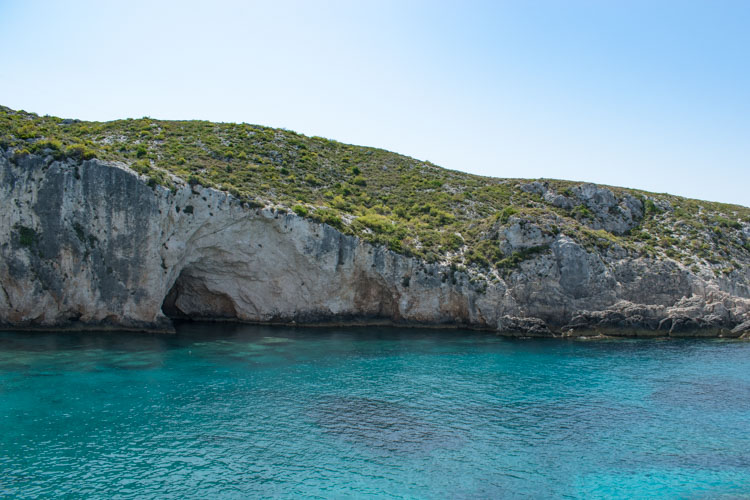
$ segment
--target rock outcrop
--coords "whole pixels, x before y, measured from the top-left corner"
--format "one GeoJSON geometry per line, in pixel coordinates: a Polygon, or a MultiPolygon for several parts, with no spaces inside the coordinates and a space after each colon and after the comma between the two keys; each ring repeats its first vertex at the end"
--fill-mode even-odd
{"type": "MultiPolygon", "coordinates": [[[[633,256],[615,248],[597,251],[545,226],[513,221],[499,232],[499,249],[506,255],[542,248],[507,272],[477,279],[471,272],[402,255],[272,205],[255,207],[224,192],[175,180],[175,190],[152,184],[122,164],[27,155],[15,158],[5,150],[0,157],[0,325],[15,328],[108,328],[169,331],[172,318],[226,319],[253,322],[311,324],[328,323],[375,323],[455,326],[486,329],[514,335],[578,335],[593,328],[636,335],[744,335],[750,318],[750,291],[747,272],[721,279],[699,274],[672,260],[633,256]]],[[[601,228],[614,233],[628,231],[643,214],[643,202],[633,197],[618,199],[608,190],[584,183],[572,195],[596,214],[601,228]]],[[[525,188],[568,208],[572,198],[553,193],[537,182],[525,188]]]]}

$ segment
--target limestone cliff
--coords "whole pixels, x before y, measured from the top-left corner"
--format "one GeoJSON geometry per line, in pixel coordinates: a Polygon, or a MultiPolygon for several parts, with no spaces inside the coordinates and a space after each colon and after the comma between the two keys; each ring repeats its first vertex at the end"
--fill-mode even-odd
{"type": "MultiPolygon", "coordinates": [[[[517,335],[567,335],[593,328],[633,335],[711,335],[738,336],[750,328],[750,273],[745,259],[730,275],[719,275],[660,256],[637,256],[617,245],[590,246],[550,227],[554,219],[532,220],[511,214],[488,237],[502,254],[524,256],[504,272],[487,273],[407,256],[272,204],[256,207],[225,192],[172,178],[173,189],[157,185],[120,163],[29,154],[17,155],[5,149],[0,156],[0,323],[6,327],[51,328],[116,328],[170,330],[172,317],[291,323],[355,322],[458,326],[487,329],[517,335]]],[[[590,211],[601,205],[609,215],[595,218],[601,228],[614,232],[631,230],[643,216],[644,204],[634,197],[618,197],[608,190],[584,184],[565,196],[540,183],[529,183],[523,188],[562,206],[574,196],[587,200],[590,211]]]]}

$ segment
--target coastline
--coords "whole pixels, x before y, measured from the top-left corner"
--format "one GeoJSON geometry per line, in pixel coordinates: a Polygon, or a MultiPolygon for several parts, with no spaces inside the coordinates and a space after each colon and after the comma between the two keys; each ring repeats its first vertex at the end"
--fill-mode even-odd
{"type": "Polygon", "coordinates": [[[179,334],[179,326],[195,324],[200,325],[259,326],[285,328],[297,328],[311,330],[333,328],[356,328],[383,327],[391,329],[459,331],[483,332],[501,337],[523,339],[596,340],[641,339],[645,340],[714,339],[750,341],[750,331],[733,332],[725,328],[692,329],[676,332],[631,328],[603,328],[581,329],[574,331],[552,330],[547,334],[507,330],[499,330],[460,324],[429,324],[398,322],[374,319],[310,322],[280,321],[247,321],[224,318],[192,318],[175,320],[167,327],[162,328],[148,327],[123,327],[115,325],[71,324],[59,327],[28,325],[0,325],[0,332],[60,333],[145,334],[165,335],[169,336],[179,334]]]}

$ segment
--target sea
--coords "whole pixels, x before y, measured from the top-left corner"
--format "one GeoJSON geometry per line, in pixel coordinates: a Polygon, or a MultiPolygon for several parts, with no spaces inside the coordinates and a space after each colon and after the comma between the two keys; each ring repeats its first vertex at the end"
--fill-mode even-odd
{"type": "Polygon", "coordinates": [[[91,332],[0,332],[0,498],[447,498],[750,498],[750,342],[718,339],[627,339],[603,340],[515,339],[478,331],[372,327],[298,328],[212,323],[182,323],[175,334],[91,332]]]}

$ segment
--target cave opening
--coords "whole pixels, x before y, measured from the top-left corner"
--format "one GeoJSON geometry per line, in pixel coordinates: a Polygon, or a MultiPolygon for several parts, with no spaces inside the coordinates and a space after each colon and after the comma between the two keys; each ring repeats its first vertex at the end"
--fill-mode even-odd
{"type": "Polygon", "coordinates": [[[162,312],[172,320],[237,319],[237,314],[235,304],[231,297],[223,291],[217,291],[215,286],[211,286],[207,277],[201,275],[190,268],[186,268],[180,274],[174,284],[166,295],[162,305],[162,312]]]}

